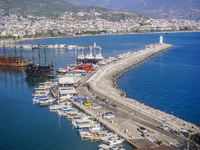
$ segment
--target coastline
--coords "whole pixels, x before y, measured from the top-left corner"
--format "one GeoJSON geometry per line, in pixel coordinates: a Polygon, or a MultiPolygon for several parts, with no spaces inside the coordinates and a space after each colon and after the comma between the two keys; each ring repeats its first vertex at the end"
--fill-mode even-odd
{"type": "MultiPolygon", "coordinates": [[[[16,44],[16,43],[26,41],[38,40],[43,39],[47,39],[62,38],[82,37],[86,37],[101,36],[105,36],[120,35],[128,35],[143,34],[156,34],[161,33],[159,34],[174,33],[189,33],[198,32],[196,33],[200,32],[200,30],[196,30],[198,31],[172,31],[160,32],[162,31],[158,32],[148,32],[132,33],[126,33],[110,34],[104,34],[100,35],[102,34],[88,35],[83,35],[67,36],[53,37],[49,37],[33,38],[25,38],[14,41],[13,39],[13,41],[5,42],[7,44],[4,45],[13,46],[16,44]]],[[[3,42],[1,42],[0,40],[0,45],[2,45],[5,43],[3,42]]]]}
{"type": "MultiPolygon", "coordinates": [[[[154,53],[149,52],[150,55],[144,57],[143,55],[147,52],[148,52],[148,49],[142,50],[125,59],[121,61],[103,68],[102,70],[98,71],[97,75],[88,81],[90,83],[93,90],[97,95],[104,96],[119,104],[123,106],[120,106],[127,110],[130,109],[129,111],[140,117],[142,116],[142,119],[147,119],[148,121],[150,120],[154,123],[162,123],[166,121],[167,120],[169,127],[175,130],[181,131],[184,126],[186,125],[188,129],[194,129],[194,127],[196,131],[199,131],[199,127],[198,127],[192,123],[183,120],[177,117],[155,109],[145,105],[133,99],[125,97],[126,93],[119,89],[116,83],[116,79],[122,74],[127,71],[144,62],[158,54],[173,47],[174,46],[165,44],[167,48],[159,48],[161,49],[154,53]],[[140,59],[131,64],[131,59],[136,59],[138,58],[140,59]],[[122,64],[126,61],[130,61],[127,63],[128,67],[125,67],[125,64],[122,64]],[[105,89],[101,87],[103,87],[108,87],[105,89]]],[[[151,48],[149,51],[150,51],[156,48],[151,48]]]]}

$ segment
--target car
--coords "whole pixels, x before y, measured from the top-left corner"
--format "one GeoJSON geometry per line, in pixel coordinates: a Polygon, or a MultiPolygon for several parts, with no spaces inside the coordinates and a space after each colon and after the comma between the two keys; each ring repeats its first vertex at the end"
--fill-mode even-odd
{"type": "Polygon", "coordinates": [[[108,112],[104,114],[103,113],[103,118],[105,119],[108,118],[106,119],[110,118],[114,118],[114,114],[112,112],[108,112]]]}
{"type": "Polygon", "coordinates": [[[93,102],[92,101],[88,101],[82,104],[86,105],[84,106],[89,106],[93,104],[93,102]]]}
{"type": "Polygon", "coordinates": [[[166,130],[168,129],[168,126],[165,124],[162,124],[157,127],[164,130],[166,130]]]}
{"type": "Polygon", "coordinates": [[[94,109],[98,109],[103,108],[99,105],[95,105],[91,108],[94,109]]]}
{"type": "Polygon", "coordinates": [[[113,102],[112,101],[111,105],[116,108],[118,106],[113,102]]]}
{"type": "Polygon", "coordinates": [[[140,128],[138,128],[136,129],[144,134],[148,132],[147,131],[146,128],[142,127],[138,127],[140,128]]]}
{"type": "Polygon", "coordinates": [[[111,103],[111,102],[107,100],[105,100],[105,104],[106,102],[109,106],[111,103]]]}

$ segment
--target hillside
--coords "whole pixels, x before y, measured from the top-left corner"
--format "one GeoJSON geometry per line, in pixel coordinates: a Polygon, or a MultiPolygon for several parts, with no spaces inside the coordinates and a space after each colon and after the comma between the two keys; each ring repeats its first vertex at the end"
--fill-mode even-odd
{"type": "Polygon", "coordinates": [[[22,15],[24,16],[29,15],[40,16],[44,16],[52,18],[56,18],[57,17],[61,14],[67,11],[69,11],[76,12],[80,10],[80,7],[74,5],[60,0],[26,0],[1,0],[0,3],[0,8],[2,8],[4,9],[0,11],[3,11],[6,15],[6,13],[10,13],[22,15]]]}
{"type": "Polygon", "coordinates": [[[99,6],[107,8],[113,10],[121,11],[125,11],[137,13],[144,15],[151,16],[149,17],[164,18],[168,18],[189,19],[196,19],[200,20],[200,0],[122,0],[103,0],[99,1],[91,0],[64,0],[74,4],[84,6],[99,6]]]}
{"type": "MultiPolygon", "coordinates": [[[[25,16],[29,15],[38,16],[45,16],[45,17],[57,19],[66,12],[72,12],[74,13],[70,15],[70,19],[76,20],[99,19],[103,19],[111,21],[117,21],[129,19],[135,19],[146,18],[142,16],[137,14],[124,12],[114,12],[102,7],[98,7],[94,6],[89,7],[77,6],[73,4],[71,4],[62,0],[1,0],[0,3],[0,8],[4,8],[5,9],[0,9],[0,12],[3,12],[3,14],[8,14],[10,13],[25,16]],[[81,15],[77,12],[89,12],[83,14],[85,15],[81,15]]],[[[62,17],[66,19],[68,18],[64,17],[62,17]]]]}

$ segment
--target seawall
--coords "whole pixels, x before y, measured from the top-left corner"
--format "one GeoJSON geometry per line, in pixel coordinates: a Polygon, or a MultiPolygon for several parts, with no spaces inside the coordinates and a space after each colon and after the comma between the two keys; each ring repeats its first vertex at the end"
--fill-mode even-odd
{"type": "Polygon", "coordinates": [[[145,105],[135,100],[128,98],[124,97],[125,93],[118,88],[116,84],[116,78],[126,71],[144,62],[158,54],[173,47],[172,45],[168,44],[155,44],[150,47],[140,51],[129,55],[122,60],[119,61],[108,65],[99,70],[95,75],[91,77],[88,81],[90,84],[91,88],[96,95],[107,99],[111,101],[116,103],[119,107],[135,115],[136,116],[154,124],[159,124],[163,123],[167,121],[169,127],[175,130],[181,131],[184,126],[185,126],[189,129],[193,129],[194,130],[199,131],[199,128],[193,124],[185,121],[174,116],[155,109],[145,105]]]}

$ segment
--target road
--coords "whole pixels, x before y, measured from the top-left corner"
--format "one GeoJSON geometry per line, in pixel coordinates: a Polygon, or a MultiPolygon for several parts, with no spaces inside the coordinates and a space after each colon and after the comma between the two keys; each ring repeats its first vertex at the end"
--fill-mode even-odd
{"type": "Polygon", "coordinates": [[[162,139],[164,143],[169,144],[169,142],[170,140],[173,146],[174,144],[177,148],[181,146],[185,148],[187,147],[187,138],[181,135],[176,135],[168,131],[163,130],[157,127],[157,125],[150,123],[144,120],[137,117],[132,114],[129,113],[125,110],[120,109],[122,108],[114,108],[113,106],[109,105],[106,103],[95,97],[95,95],[88,90],[87,87],[84,86],[86,81],[94,74],[94,72],[91,74],[89,74],[82,79],[82,83],[77,89],[78,93],[78,97],[93,97],[93,105],[100,105],[103,107],[99,110],[92,110],[96,112],[94,113],[99,113],[100,111],[103,115],[106,112],[113,112],[115,116],[113,120],[114,123],[113,123],[117,129],[122,130],[128,129],[129,133],[127,133],[131,136],[133,134],[135,139],[145,139],[137,129],[140,126],[142,126],[146,128],[150,134],[156,135],[160,140],[160,138],[162,139]]]}

